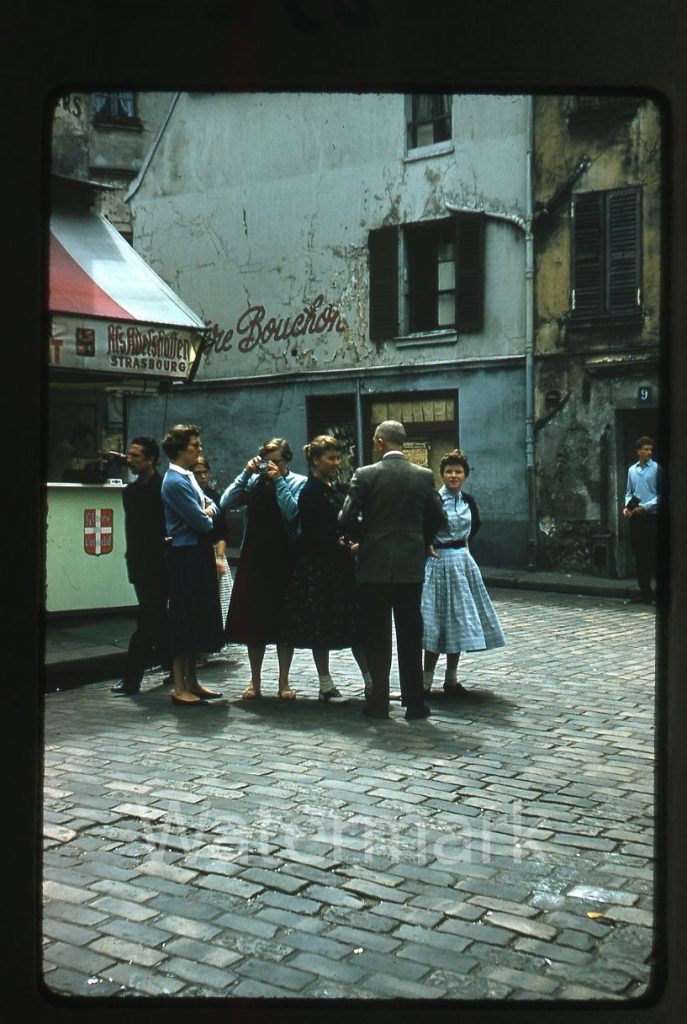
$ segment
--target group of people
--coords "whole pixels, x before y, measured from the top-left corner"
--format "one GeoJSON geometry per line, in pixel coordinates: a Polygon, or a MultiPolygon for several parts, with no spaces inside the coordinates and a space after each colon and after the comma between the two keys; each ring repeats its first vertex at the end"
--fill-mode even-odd
{"type": "Polygon", "coordinates": [[[399,422],[386,420],[376,428],[372,442],[377,461],[355,471],[348,489],[337,481],[342,461],[342,444],[332,435],[317,435],[304,448],[308,476],[290,471],[293,451],[284,437],[268,439],[221,495],[209,489],[209,465],[202,455],[200,428],[192,423],[175,425],[161,442],[170,464],[163,481],[156,469],[159,450],[153,438],[134,438],[126,458],[138,479],[123,492],[127,526],[127,565],[139,602],[139,625],[130,643],[127,673],[114,692],[125,694],[138,692],[146,660],[171,668],[172,702],[185,707],[200,707],[223,695],[202,685],[196,671],[204,656],[228,643],[247,646],[251,675],[242,697],[254,701],[262,695],[262,668],[267,645],[276,645],[279,669],[278,696],[286,701],[296,698],[288,678],[295,648],[311,650],[319,683],[319,700],[331,704],[345,701],[330,673],[330,651],[350,648],[361,672],[366,699],[363,711],[370,718],[388,718],[393,618],[396,635],[401,700],[407,719],[424,718],[431,712],[426,701],[440,654],[446,654],[445,693],[451,697],[464,691],[456,676],[460,653],[503,646],[506,639],[468,545],[481,526],[476,502],[461,490],[470,470],[466,455],[458,449],[447,453],[439,463],[443,484],[437,492],[431,470],[412,464],[404,455],[405,428],[399,422]],[[223,510],[245,508],[245,527],[234,585],[227,565],[223,510]]]}
{"type": "MultiPolygon", "coordinates": [[[[262,668],[267,645],[277,645],[279,698],[296,698],[288,678],[295,648],[311,650],[319,684],[319,699],[329,704],[345,701],[330,673],[330,650],[351,649],[362,676],[366,700],[363,712],[371,718],[388,718],[393,618],[396,634],[401,701],[407,719],[424,718],[431,712],[426,702],[440,654],[447,656],[443,690],[449,698],[466,692],[456,676],[460,653],[504,646],[504,633],[468,546],[481,526],[476,500],[462,490],[471,468],[463,450],[446,452],[440,463],[441,486],[437,492],[431,470],[411,464],[404,455],[405,429],[397,421],[384,421],[373,432],[374,463],[357,469],[347,489],[338,482],[343,448],[335,436],[320,434],[303,447],[308,476],[290,471],[293,450],[282,436],[266,441],[221,495],[209,486],[210,464],[203,454],[198,425],[174,425],[161,442],[170,464],[163,481],[157,469],[160,448],[152,437],[133,438],[126,459],[137,479],[124,490],[128,572],[139,604],[137,628],[130,641],[124,678],[112,690],[120,696],[138,693],[145,668],[160,663],[167,671],[174,704],[195,708],[223,695],[201,684],[197,672],[209,654],[229,643],[246,645],[251,675],[241,697],[254,701],[262,695],[262,668]],[[234,582],[227,561],[226,509],[245,509],[245,528],[234,582]]],[[[645,435],[637,440],[637,462],[629,469],[623,516],[628,520],[640,587],[639,601],[652,602],[651,578],[654,573],[658,467],[652,458],[654,441],[645,435]]]]}

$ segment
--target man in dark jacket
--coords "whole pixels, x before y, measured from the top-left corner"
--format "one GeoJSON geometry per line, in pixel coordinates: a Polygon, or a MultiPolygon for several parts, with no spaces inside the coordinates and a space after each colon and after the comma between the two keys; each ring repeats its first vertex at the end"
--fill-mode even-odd
{"type": "Polygon", "coordinates": [[[159,455],[159,445],[151,437],[137,437],[132,440],[127,453],[127,463],[138,478],[123,491],[123,504],[125,515],[126,553],[128,577],[135,589],[138,602],[137,627],[130,639],[124,677],[111,691],[118,696],[130,696],[139,693],[144,670],[152,665],[160,664],[166,669],[170,669],[169,628],[167,605],[168,597],[166,532],[161,492],[161,477],[156,468],[159,455]]]}
{"type": "Polygon", "coordinates": [[[401,697],[407,719],[424,718],[431,712],[424,702],[422,675],[422,620],[420,608],[427,548],[438,529],[448,524],[430,470],[409,463],[402,452],[406,429],[398,421],[385,421],[377,427],[373,439],[374,452],[381,457],[377,463],[357,469],[351,481],[350,491],[339,517],[342,530],[360,529],[360,542],[357,563],[357,577],[361,619],[365,632],[364,644],[372,680],[371,692],[363,713],[372,718],[388,718],[391,657],[391,617],[393,613],[396,636],[401,697]]]}

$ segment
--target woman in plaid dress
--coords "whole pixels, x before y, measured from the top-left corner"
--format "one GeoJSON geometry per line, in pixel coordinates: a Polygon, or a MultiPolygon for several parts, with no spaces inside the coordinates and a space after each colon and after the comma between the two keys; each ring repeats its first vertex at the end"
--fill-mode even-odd
{"type": "Polygon", "coordinates": [[[457,667],[461,651],[478,651],[504,646],[505,639],[501,625],[484,585],[479,568],[469,552],[468,543],[481,526],[476,502],[470,495],[460,493],[469,472],[467,456],[457,449],[442,457],[440,468],[443,484],[439,491],[449,524],[435,536],[426,563],[422,602],[425,693],[430,691],[439,654],[447,655],[444,690],[447,696],[457,696],[467,691],[457,680],[457,667]]]}

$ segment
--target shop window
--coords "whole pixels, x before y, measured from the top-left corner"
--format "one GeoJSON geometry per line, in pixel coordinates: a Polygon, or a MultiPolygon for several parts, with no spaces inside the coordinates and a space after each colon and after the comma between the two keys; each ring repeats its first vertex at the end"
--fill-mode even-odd
{"type": "Polygon", "coordinates": [[[599,318],[637,318],[641,312],[641,231],[640,188],[626,188],[614,190],[581,194],[574,197],[572,208],[572,273],[571,318],[578,321],[599,318]]]}
{"type": "Polygon", "coordinates": [[[363,397],[364,438],[365,462],[373,462],[372,439],[375,427],[384,420],[396,420],[402,422],[406,431],[405,453],[409,460],[432,470],[436,480],[440,481],[439,466],[442,456],[458,446],[458,392],[454,390],[437,390],[433,391],[390,392],[363,397]]]}
{"type": "Polygon", "coordinates": [[[409,96],[407,107],[407,146],[408,150],[429,146],[452,138],[451,125],[451,96],[447,94],[417,94],[409,96]]]}
{"type": "MultiPolygon", "coordinates": [[[[464,333],[478,331],[483,327],[484,271],[484,217],[480,214],[459,214],[454,217],[403,227],[402,236],[405,260],[405,283],[403,316],[404,328],[413,333],[455,330],[464,333]]],[[[370,305],[370,339],[377,341],[397,337],[399,330],[398,278],[399,274],[399,228],[387,227],[369,233],[370,305]]]]}
{"type": "Polygon", "coordinates": [[[94,94],[94,124],[99,125],[118,126],[116,125],[136,126],[140,125],[136,110],[136,96],[134,92],[124,91],[116,92],[98,92],[94,94]]]}

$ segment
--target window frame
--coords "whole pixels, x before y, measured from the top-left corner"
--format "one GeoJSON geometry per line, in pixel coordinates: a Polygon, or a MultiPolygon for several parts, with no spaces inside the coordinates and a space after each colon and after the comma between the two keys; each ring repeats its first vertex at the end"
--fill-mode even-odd
{"type": "Polygon", "coordinates": [[[138,112],[137,92],[129,90],[115,90],[111,91],[94,92],[93,97],[93,123],[95,127],[142,127],[138,112]],[[133,112],[128,114],[124,106],[124,113],[118,113],[118,107],[121,97],[129,98],[133,112]],[[106,100],[102,107],[98,107],[98,97],[105,97],[106,100]]]}
{"type": "Polygon", "coordinates": [[[429,151],[435,148],[444,150],[453,143],[453,110],[452,97],[450,93],[414,93],[406,95],[405,116],[406,153],[411,154],[421,151],[429,151]],[[417,116],[416,104],[422,97],[441,98],[443,102],[443,109],[438,113],[434,113],[426,117],[417,116]],[[419,143],[417,140],[418,128],[432,124],[432,141],[419,143]],[[445,134],[437,136],[437,125],[445,122],[445,134]]]}
{"type": "Polygon", "coordinates": [[[447,217],[401,225],[387,226],[368,232],[369,267],[369,339],[377,343],[396,339],[400,343],[436,343],[456,340],[459,334],[477,333],[484,329],[484,300],[486,265],[486,218],[484,214],[459,212],[447,217]],[[453,242],[454,283],[452,287],[443,286],[439,280],[440,249],[447,242],[453,242]],[[442,294],[453,294],[454,314],[451,322],[439,323],[439,299],[442,294]],[[423,294],[432,296],[425,306],[433,312],[432,320],[418,321],[418,299],[423,294]],[[428,267],[427,255],[433,248],[434,254],[428,267]],[[418,284],[418,273],[425,276],[418,284]],[[435,282],[428,288],[430,276],[435,282]]]}

